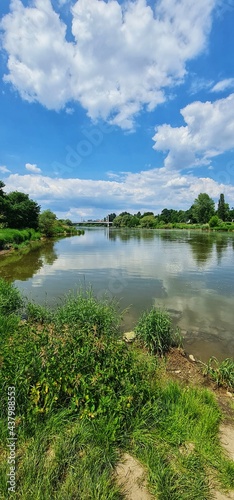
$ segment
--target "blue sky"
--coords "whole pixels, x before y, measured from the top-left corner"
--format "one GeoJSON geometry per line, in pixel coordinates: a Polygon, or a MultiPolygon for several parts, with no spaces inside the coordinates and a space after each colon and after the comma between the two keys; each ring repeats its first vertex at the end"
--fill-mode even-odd
{"type": "Polygon", "coordinates": [[[234,0],[224,2],[212,0],[169,0],[153,1],[81,0],[75,1],[51,0],[1,0],[0,49],[0,175],[6,186],[6,191],[19,190],[27,193],[40,204],[42,209],[50,208],[60,217],[70,217],[74,222],[82,218],[101,217],[110,212],[149,210],[159,213],[164,208],[188,209],[200,192],[207,192],[216,202],[222,191],[230,205],[234,207],[234,33],[234,0]]]}

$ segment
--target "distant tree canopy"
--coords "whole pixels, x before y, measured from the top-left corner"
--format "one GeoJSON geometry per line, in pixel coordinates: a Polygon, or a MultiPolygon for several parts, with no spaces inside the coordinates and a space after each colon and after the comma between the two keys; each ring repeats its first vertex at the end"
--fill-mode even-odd
{"type": "Polygon", "coordinates": [[[212,217],[217,216],[216,218],[212,219],[212,227],[214,227],[217,220],[226,221],[231,221],[234,217],[234,208],[230,210],[229,205],[225,202],[223,193],[220,197],[217,211],[215,211],[215,202],[207,193],[200,193],[194,201],[193,205],[187,210],[179,210],[164,208],[160,214],[156,215],[152,212],[146,212],[142,215],[140,211],[133,215],[126,211],[121,213],[114,219],[113,224],[116,227],[137,227],[154,228],[161,227],[168,224],[182,224],[186,223],[195,224],[208,224],[212,217]]]}
{"type": "MultiPolygon", "coordinates": [[[[234,220],[234,208],[230,209],[229,204],[225,202],[224,194],[220,193],[217,210],[215,212],[215,201],[206,193],[200,193],[192,205],[188,210],[179,210],[164,208],[160,214],[155,215],[150,211],[144,212],[143,214],[139,211],[134,215],[126,211],[124,211],[117,216],[114,212],[108,215],[109,221],[112,222],[114,227],[126,227],[133,228],[137,227],[148,228],[155,228],[167,225],[190,223],[204,224],[209,223],[211,228],[224,222],[234,220]]],[[[38,229],[47,236],[52,236],[59,231],[58,224],[62,223],[69,227],[73,225],[69,219],[58,221],[56,215],[50,210],[46,210],[40,214],[40,206],[34,201],[30,199],[28,194],[16,191],[6,194],[4,191],[5,185],[0,179],[0,223],[2,226],[19,229],[31,228],[38,229]]]]}
{"type": "Polygon", "coordinates": [[[114,213],[112,213],[108,215],[109,221],[110,222],[114,222],[112,221],[116,218],[116,214],[114,213]]]}

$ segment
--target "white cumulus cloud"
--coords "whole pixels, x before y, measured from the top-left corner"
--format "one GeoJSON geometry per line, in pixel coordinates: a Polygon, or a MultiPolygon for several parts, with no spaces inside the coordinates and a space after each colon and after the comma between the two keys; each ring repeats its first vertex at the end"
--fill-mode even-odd
{"type": "Polygon", "coordinates": [[[213,103],[209,101],[205,102],[197,101],[190,104],[181,110],[186,126],[176,127],[166,124],[157,127],[156,132],[153,138],[155,142],[154,149],[160,151],[166,152],[165,166],[168,168],[174,168],[181,169],[193,166],[205,165],[209,165],[213,157],[230,150],[234,149],[234,93],[225,98],[218,100],[213,103]]]}
{"type": "Polygon", "coordinates": [[[27,170],[34,173],[41,173],[41,169],[35,164],[26,163],[25,166],[26,170],[27,170]]]}
{"type": "Polygon", "coordinates": [[[2,44],[8,56],[8,72],[3,79],[19,91],[22,98],[31,102],[37,101],[49,109],[58,110],[64,108],[68,102],[77,101],[86,109],[89,116],[94,120],[100,117],[126,129],[131,129],[136,115],[145,107],[150,111],[167,98],[167,90],[183,81],[186,74],[186,63],[205,49],[211,25],[212,10],[215,5],[215,0],[179,0],[158,0],[153,8],[148,5],[146,0],[125,1],[120,3],[116,0],[77,0],[71,9],[72,17],[71,29],[73,37],[72,42],[67,39],[67,26],[53,9],[50,0],[34,0],[30,7],[25,7],[20,0],[11,0],[10,13],[4,16],[1,23],[2,35],[2,44]]]}

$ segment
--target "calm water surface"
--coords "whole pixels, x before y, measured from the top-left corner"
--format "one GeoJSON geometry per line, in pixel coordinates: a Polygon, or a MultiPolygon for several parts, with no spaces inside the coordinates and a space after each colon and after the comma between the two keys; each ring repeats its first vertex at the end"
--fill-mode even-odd
{"type": "Polygon", "coordinates": [[[221,359],[234,354],[234,234],[202,233],[191,231],[119,230],[110,228],[88,228],[84,235],[65,238],[55,242],[49,242],[30,252],[15,263],[10,262],[9,258],[1,257],[0,275],[12,280],[27,297],[42,304],[54,305],[61,302],[68,290],[91,284],[95,293],[101,296],[105,293],[120,300],[120,309],[129,308],[124,317],[123,329],[132,329],[142,311],[154,305],[167,308],[173,317],[173,322],[181,328],[185,337],[185,349],[205,361],[213,354],[221,359]]]}

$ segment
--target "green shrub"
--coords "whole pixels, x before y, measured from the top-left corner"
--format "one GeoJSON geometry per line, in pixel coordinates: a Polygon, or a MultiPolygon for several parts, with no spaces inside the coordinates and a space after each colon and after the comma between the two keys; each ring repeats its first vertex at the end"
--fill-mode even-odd
{"type": "Polygon", "coordinates": [[[139,321],[135,329],[135,331],[139,337],[143,342],[146,348],[153,354],[158,354],[162,355],[168,351],[172,345],[178,344],[179,337],[179,333],[178,329],[174,334],[172,327],[172,323],[169,315],[166,311],[158,309],[153,308],[148,312],[144,312],[139,321]]]}
{"type": "Polygon", "coordinates": [[[219,217],[216,215],[214,215],[214,217],[213,215],[209,221],[209,226],[212,228],[218,227],[222,221],[220,221],[219,217]]]}
{"type": "Polygon", "coordinates": [[[22,299],[19,291],[11,284],[2,279],[0,279],[0,314],[4,315],[7,314],[7,315],[17,311],[23,304],[23,300],[22,299]]]}

